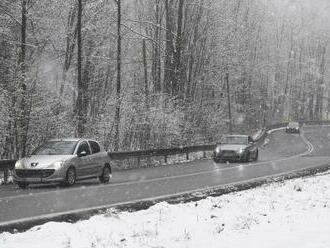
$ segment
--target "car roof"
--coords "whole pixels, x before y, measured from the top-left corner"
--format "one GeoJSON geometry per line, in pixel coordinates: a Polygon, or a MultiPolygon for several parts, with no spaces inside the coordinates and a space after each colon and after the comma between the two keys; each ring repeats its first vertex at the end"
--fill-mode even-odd
{"type": "Polygon", "coordinates": [[[58,139],[54,139],[48,140],[52,142],[59,141],[63,141],[74,142],[87,141],[91,141],[95,142],[99,144],[99,142],[97,142],[97,141],[93,139],[81,138],[56,138],[58,139]]]}
{"type": "Polygon", "coordinates": [[[93,139],[77,138],[59,138],[55,139],[48,140],[50,141],[66,141],[77,142],[85,140],[89,140],[94,141],[93,139]]]}
{"type": "Polygon", "coordinates": [[[226,135],[223,137],[239,137],[246,138],[250,135],[236,135],[232,134],[230,135],[226,135]]]}
{"type": "Polygon", "coordinates": [[[54,141],[52,142],[57,141],[70,141],[77,142],[83,139],[79,138],[58,138],[56,139],[51,139],[48,141],[54,141]]]}
{"type": "Polygon", "coordinates": [[[299,125],[299,123],[297,122],[289,122],[288,125],[299,125]]]}

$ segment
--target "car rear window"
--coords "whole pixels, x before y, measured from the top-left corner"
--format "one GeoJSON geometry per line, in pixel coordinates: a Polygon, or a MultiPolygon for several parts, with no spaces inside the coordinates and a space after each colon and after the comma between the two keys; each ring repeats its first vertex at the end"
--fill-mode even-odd
{"type": "Polygon", "coordinates": [[[90,147],[91,145],[92,154],[100,152],[100,147],[98,143],[94,141],[89,141],[90,147]]]}
{"type": "Polygon", "coordinates": [[[292,122],[288,124],[289,127],[294,128],[299,127],[299,123],[295,122],[292,122]]]}

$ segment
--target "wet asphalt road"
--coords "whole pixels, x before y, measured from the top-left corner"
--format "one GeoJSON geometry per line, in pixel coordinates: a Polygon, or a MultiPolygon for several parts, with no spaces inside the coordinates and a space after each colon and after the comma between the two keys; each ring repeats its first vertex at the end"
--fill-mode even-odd
{"type": "Polygon", "coordinates": [[[260,148],[259,161],[252,163],[241,163],[217,164],[208,159],[168,166],[162,166],[155,168],[148,168],[136,170],[120,171],[115,171],[110,184],[106,185],[99,184],[96,180],[81,182],[71,188],[59,187],[55,185],[35,185],[26,190],[21,190],[15,185],[0,186],[0,226],[20,220],[29,220],[39,216],[48,217],[62,213],[67,213],[78,210],[85,210],[102,206],[111,206],[135,201],[156,199],[161,197],[215,187],[252,179],[325,164],[330,163],[330,127],[307,127],[303,129],[303,134],[287,134],[282,130],[274,132],[268,136],[268,140],[264,146],[260,148]]]}

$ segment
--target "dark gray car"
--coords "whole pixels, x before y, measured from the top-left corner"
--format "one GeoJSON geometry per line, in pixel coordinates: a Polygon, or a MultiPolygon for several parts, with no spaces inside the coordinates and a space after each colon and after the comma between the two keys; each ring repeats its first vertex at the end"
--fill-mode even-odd
{"type": "Polygon", "coordinates": [[[289,122],[286,128],[286,133],[300,133],[300,126],[298,122],[289,122]]]}
{"type": "Polygon", "coordinates": [[[255,161],[258,160],[258,147],[256,143],[251,136],[245,135],[228,135],[223,137],[221,141],[217,146],[213,154],[213,158],[216,163],[220,162],[229,161],[245,161],[247,162],[253,160],[255,161]]]}

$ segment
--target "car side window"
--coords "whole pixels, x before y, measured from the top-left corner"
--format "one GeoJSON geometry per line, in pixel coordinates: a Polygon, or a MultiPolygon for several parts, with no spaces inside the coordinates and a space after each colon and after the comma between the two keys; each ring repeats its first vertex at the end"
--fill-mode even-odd
{"type": "Polygon", "coordinates": [[[91,154],[90,149],[88,143],[84,141],[84,142],[81,143],[78,148],[77,153],[78,154],[82,152],[82,151],[86,151],[86,155],[90,155],[91,154]]]}
{"type": "Polygon", "coordinates": [[[91,147],[92,153],[93,154],[100,152],[100,147],[98,143],[94,141],[88,140],[90,141],[88,141],[91,147]]]}

